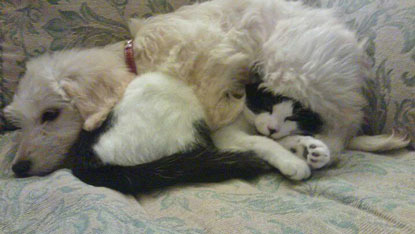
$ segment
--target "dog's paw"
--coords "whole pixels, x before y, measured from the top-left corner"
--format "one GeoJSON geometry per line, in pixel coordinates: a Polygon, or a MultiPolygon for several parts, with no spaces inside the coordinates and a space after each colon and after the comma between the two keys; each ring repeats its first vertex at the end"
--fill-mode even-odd
{"type": "Polygon", "coordinates": [[[287,177],[292,180],[303,180],[309,178],[311,175],[311,171],[309,165],[305,162],[296,158],[292,158],[288,160],[284,160],[280,162],[279,167],[280,172],[287,177]]]}
{"type": "Polygon", "coordinates": [[[300,142],[304,148],[302,155],[305,159],[306,160],[308,165],[313,169],[318,169],[323,167],[329,163],[330,159],[330,152],[326,144],[325,144],[321,141],[312,137],[304,137],[300,142]]]}

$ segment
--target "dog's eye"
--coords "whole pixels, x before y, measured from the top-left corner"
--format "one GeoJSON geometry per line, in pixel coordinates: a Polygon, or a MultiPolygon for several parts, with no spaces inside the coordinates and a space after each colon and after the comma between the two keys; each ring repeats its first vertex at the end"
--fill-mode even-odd
{"type": "Polygon", "coordinates": [[[284,120],[284,122],[289,121],[297,121],[298,119],[297,118],[293,116],[289,116],[290,117],[286,117],[284,120]]]}
{"type": "Polygon", "coordinates": [[[60,110],[58,109],[50,109],[46,111],[42,114],[41,121],[42,123],[47,122],[53,121],[59,116],[60,112],[60,110]]]}

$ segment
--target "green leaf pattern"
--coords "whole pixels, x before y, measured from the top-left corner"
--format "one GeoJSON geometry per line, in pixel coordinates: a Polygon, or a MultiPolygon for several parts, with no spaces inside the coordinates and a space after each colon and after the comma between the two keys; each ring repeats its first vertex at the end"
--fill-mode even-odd
{"type": "Polygon", "coordinates": [[[89,186],[72,176],[68,170],[60,170],[46,177],[37,177],[22,179],[14,179],[8,169],[13,158],[15,148],[10,143],[17,133],[11,133],[0,138],[0,231],[7,233],[179,233],[343,233],[413,233],[415,229],[412,219],[415,209],[415,153],[392,155],[378,155],[355,152],[346,152],[338,163],[327,169],[315,171],[312,178],[303,182],[292,182],[285,179],[277,172],[263,176],[251,181],[232,180],[220,183],[180,186],[140,195],[135,199],[107,189],[89,186]]]}

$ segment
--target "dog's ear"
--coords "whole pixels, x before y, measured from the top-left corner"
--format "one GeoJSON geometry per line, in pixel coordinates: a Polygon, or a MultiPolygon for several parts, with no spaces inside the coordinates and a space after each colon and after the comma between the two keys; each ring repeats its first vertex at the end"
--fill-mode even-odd
{"type": "Polygon", "coordinates": [[[19,119],[21,119],[22,118],[19,112],[17,112],[14,106],[15,105],[10,104],[9,105],[4,108],[3,108],[2,112],[5,120],[7,124],[11,124],[14,127],[20,127],[20,123],[19,119]]]}
{"type": "Polygon", "coordinates": [[[65,79],[61,82],[61,86],[79,112],[84,121],[83,125],[83,129],[87,131],[91,131],[99,127],[111,111],[114,105],[121,99],[128,84],[134,77],[132,74],[125,72],[121,72],[121,74],[103,74],[85,78],[81,76],[71,76],[65,79]]]}
{"type": "Polygon", "coordinates": [[[14,113],[13,106],[9,104],[8,106],[7,104],[7,106],[3,108],[2,113],[3,111],[3,116],[5,116],[6,120],[8,120],[14,116],[14,113]]]}

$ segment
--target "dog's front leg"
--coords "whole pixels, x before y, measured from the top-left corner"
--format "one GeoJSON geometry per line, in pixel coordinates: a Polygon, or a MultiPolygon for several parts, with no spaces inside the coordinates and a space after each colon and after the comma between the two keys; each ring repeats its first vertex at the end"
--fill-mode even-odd
{"type": "Polygon", "coordinates": [[[279,170],[284,175],[293,180],[302,180],[308,178],[311,174],[310,168],[305,161],[300,159],[292,153],[283,147],[278,143],[264,136],[255,136],[253,130],[242,114],[235,122],[218,130],[213,133],[213,140],[216,146],[220,149],[226,150],[247,151],[251,151],[255,152],[257,156],[266,161],[271,165],[279,170]]]}

